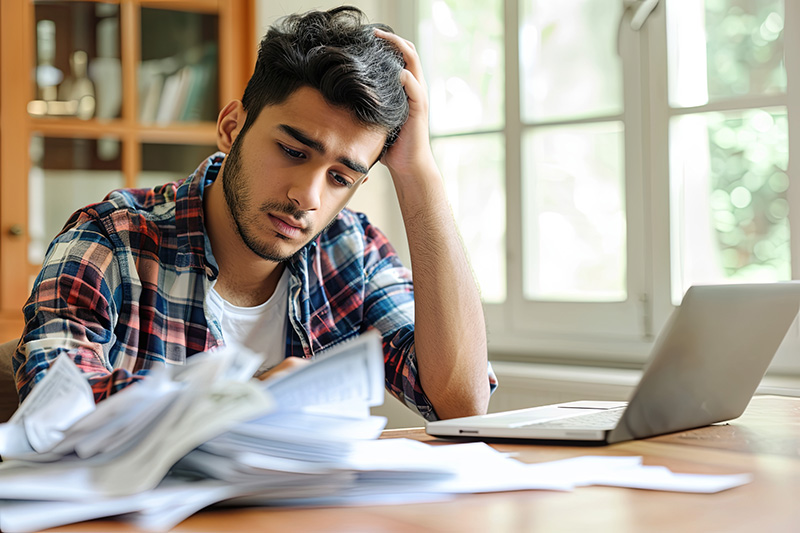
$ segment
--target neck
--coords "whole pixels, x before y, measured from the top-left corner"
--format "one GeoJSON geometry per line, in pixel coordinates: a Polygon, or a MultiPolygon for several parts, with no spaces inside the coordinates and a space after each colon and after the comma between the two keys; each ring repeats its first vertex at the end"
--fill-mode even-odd
{"type": "MultiPolygon", "coordinates": [[[[222,260],[218,260],[220,272],[214,287],[219,295],[231,304],[242,307],[254,307],[267,301],[274,293],[283,273],[285,266],[282,264],[267,262],[262,259],[258,259],[262,262],[270,263],[270,272],[262,268],[253,268],[253,265],[225,267],[222,260]]],[[[215,250],[215,258],[218,256],[215,250]]]]}
{"type": "Polygon", "coordinates": [[[220,175],[214,182],[206,186],[204,193],[204,218],[211,247],[219,269],[219,275],[214,288],[225,300],[234,305],[245,307],[256,306],[268,300],[274,292],[285,268],[284,264],[266,260],[253,253],[244,243],[236,230],[225,202],[220,175]]]}

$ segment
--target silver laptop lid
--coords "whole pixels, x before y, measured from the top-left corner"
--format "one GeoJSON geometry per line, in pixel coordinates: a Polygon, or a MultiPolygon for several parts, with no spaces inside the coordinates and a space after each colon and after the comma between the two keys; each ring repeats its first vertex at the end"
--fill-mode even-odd
{"type": "Polygon", "coordinates": [[[646,369],[630,400],[628,408],[616,428],[609,433],[608,442],[617,442],[704,426],[740,416],[749,402],[773,357],[800,309],[800,281],[766,284],[693,286],[686,293],[683,304],[676,310],[654,346],[646,369]]]}

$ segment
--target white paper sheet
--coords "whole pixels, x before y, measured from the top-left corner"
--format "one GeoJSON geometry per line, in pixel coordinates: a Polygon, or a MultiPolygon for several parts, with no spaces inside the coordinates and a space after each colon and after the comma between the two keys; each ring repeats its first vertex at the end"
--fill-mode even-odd
{"type": "Polygon", "coordinates": [[[60,354],[43,378],[33,389],[7,423],[0,425],[0,456],[8,458],[26,454],[47,452],[63,439],[64,431],[96,408],[91,387],[70,358],[64,354],[60,354]]]}
{"type": "Polygon", "coordinates": [[[642,458],[626,456],[617,457],[599,456],[582,456],[565,460],[529,465],[529,469],[534,475],[541,476],[559,475],[570,480],[576,486],[599,485],[654,490],[699,493],[716,493],[752,482],[752,474],[710,475],[675,473],[662,466],[650,466],[642,465],[642,458]]]}
{"type": "Polygon", "coordinates": [[[302,372],[292,372],[264,382],[264,386],[271,392],[280,411],[293,411],[311,408],[316,408],[315,412],[346,413],[361,415],[367,407],[380,405],[383,401],[384,375],[381,339],[377,332],[370,331],[353,340],[336,346],[317,356],[311,365],[304,368],[302,372]]]}

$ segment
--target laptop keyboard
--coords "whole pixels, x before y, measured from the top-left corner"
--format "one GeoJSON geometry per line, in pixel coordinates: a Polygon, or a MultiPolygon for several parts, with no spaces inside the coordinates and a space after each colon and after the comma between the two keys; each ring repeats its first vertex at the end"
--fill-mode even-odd
{"type": "Polygon", "coordinates": [[[542,421],[538,421],[527,424],[521,424],[517,427],[528,427],[535,426],[539,428],[554,429],[570,428],[581,429],[613,429],[621,417],[625,409],[620,407],[619,409],[597,410],[589,413],[556,420],[542,421]]]}

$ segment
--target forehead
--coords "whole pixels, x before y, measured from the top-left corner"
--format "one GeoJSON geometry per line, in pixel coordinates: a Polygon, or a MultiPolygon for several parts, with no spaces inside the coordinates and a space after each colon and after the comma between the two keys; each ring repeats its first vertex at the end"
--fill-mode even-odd
{"type": "Polygon", "coordinates": [[[287,128],[302,132],[307,137],[321,144],[325,152],[337,157],[342,156],[358,159],[371,166],[381,154],[387,135],[386,131],[377,127],[372,127],[357,121],[350,111],[330,105],[318,91],[309,87],[300,87],[281,104],[266,106],[262,109],[253,126],[258,127],[268,134],[286,135],[287,128]]]}

